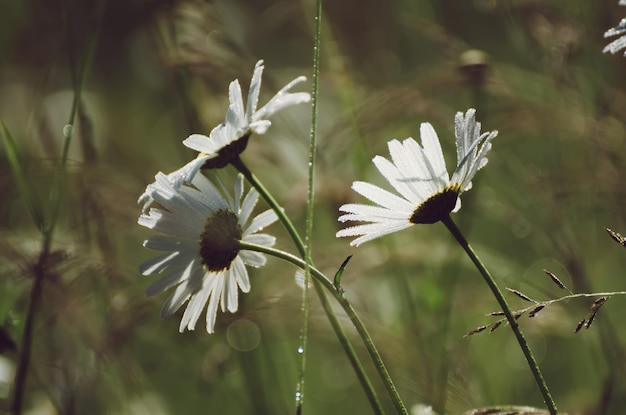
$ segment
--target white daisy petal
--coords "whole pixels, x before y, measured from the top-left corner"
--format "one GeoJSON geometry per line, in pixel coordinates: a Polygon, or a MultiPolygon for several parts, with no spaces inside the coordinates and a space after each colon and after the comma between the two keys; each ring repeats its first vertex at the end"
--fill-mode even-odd
{"type": "Polygon", "coordinates": [[[352,189],[375,204],[369,205],[352,203],[341,206],[339,210],[344,213],[337,218],[341,222],[365,222],[359,225],[348,227],[337,232],[336,237],[358,237],[350,243],[356,245],[399,231],[418,223],[434,223],[443,219],[450,213],[458,211],[461,207],[460,195],[471,188],[471,182],[476,172],[487,164],[486,154],[491,149],[491,141],[497,136],[497,131],[480,134],[481,124],[475,120],[475,109],[470,109],[464,114],[460,112],[455,115],[455,133],[457,153],[457,165],[451,179],[447,171],[439,138],[431,123],[422,123],[420,127],[421,145],[410,137],[401,142],[395,139],[388,142],[391,161],[381,156],[376,156],[373,161],[378,170],[400,196],[394,194],[370,183],[357,181],[353,183],[352,189]]]}
{"type": "Polygon", "coordinates": [[[173,293],[164,304],[161,311],[161,317],[166,318],[170,316],[180,308],[190,297],[194,293],[201,287],[203,272],[194,273],[192,272],[193,264],[191,262],[180,277],[182,281],[175,289],[173,293]]]}
{"type": "Polygon", "coordinates": [[[209,295],[209,301],[206,314],[206,329],[209,334],[214,332],[214,327],[216,319],[218,306],[223,292],[224,278],[223,273],[220,273],[218,278],[216,278],[209,295]]]}
{"type": "MultiPolygon", "coordinates": [[[[377,206],[357,204],[347,204],[341,206],[339,210],[353,215],[363,217],[365,221],[392,220],[403,220],[408,221],[412,212],[401,211],[393,210],[377,206]]],[[[340,219],[343,217],[349,215],[344,215],[338,219],[342,222],[354,219],[340,219]]]]}
{"type": "MultiPolygon", "coordinates": [[[[241,201],[243,193],[243,176],[238,174],[235,180],[234,193],[234,203],[233,210],[239,215],[241,215],[241,201]]],[[[248,194],[249,195],[252,193],[253,196],[256,191],[253,189],[251,189],[248,194]]],[[[240,219],[240,223],[243,222],[245,223],[247,221],[241,221],[240,219]]],[[[246,212],[248,216],[250,212],[246,212]]]]}
{"type": "MultiPolygon", "coordinates": [[[[619,39],[614,40],[610,43],[603,49],[603,53],[609,52],[614,54],[623,49],[626,48],[626,17],[620,21],[620,23],[615,27],[610,29],[603,34],[605,38],[618,35],[622,35],[619,39]]],[[[626,2],[622,3],[620,0],[620,5],[626,5],[626,2]]]]}
{"type": "Polygon", "coordinates": [[[433,173],[434,170],[427,158],[422,146],[417,143],[413,138],[409,137],[400,143],[396,139],[389,143],[389,148],[392,159],[398,170],[400,176],[399,180],[407,184],[411,189],[414,194],[419,195],[419,205],[429,196],[444,188],[447,182],[447,172],[440,173],[441,178],[433,173]]]}
{"type": "Polygon", "coordinates": [[[170,268],[172,268],[172,264],[175,263],[175,258],[179,256],[179,252],[172,252],[167,254],[155,257],[147,261],[140,265],[139,270],[142,275],[150,275],[154,273],[161,273],[170,268]]]}
{"type": "MultiPolygon", "coordinates": [[[[310,101],[310,93],[300,92],[298,93],[293,93],[282,95],[277,95],[254,115],[253,119],[258,120],[267,117],[269,117],[287,107],[303,103],[306,103],[310,101]]],[[[297,79],[305,80],[305,77],[301,77],[297,79]]]]}
{"type": "MultiPolygon", "coordinates": [[[[223,293],[223,298],[226,298],[226,308],[229,312],[234,313],[238,310],[238,291],[239,291],[236,274],[234,268],[234,263],[231,268],[225,271],[225,296],[223,293]]],[[[227,311],[223,309],[222,311],[227,311]]]]}
{"type": "Polygon", "coordinates": [[[264,68],[263,64],[263,60],[259,60],[256,64],[251,81],[248,97],[246,112],[246,117],[249,122],[252,121],[251,117],[256,111],[260,90],[263,70],[264,68]]]}
{"type": "MultiPolygon", "coordinates": [[[[234,261],[232,265],[232,270],[236,279],[238,287],[240,288],[242,292],[247,293],[250,291],[250,283],[249,279],[248,272],[245,266],[245,260],[242,258],[243,254],[250,251],[245,251],[238,257],[234,261]]],[[[257,254],[257,252],[253,252],[257,254]]]]}
{"type": "Polygon", "coordinates": [[[426,160],[427,160],[429,165],[432,169],[429,169],[430,177],[436,178],[447,177],[447,172],[442,150],[440,142],[435,130],[430,123],[422,123],[420,126],[420,136],[426,160]]]}
{"type": "MultiPolygon", "coordinates": [[[[167,176],[160,172],[156,176],[160,178],[164,177],[171,187],[178,188],[184,183],[190,183],[204,163],[211,157],[207,155],[201,155],[191,161],[181,168],[167,175],[167,176]]],[[[149,209],[154,202],[153,193],[164,190],[161,186],[161,180],[160,180],[148,185],[145,191],[138,199],[138,203],[143,203],[143,207],[142,211],[145,212],[149,209]]]]}
{"type": "Polygon", "coordinates": [[[205,281],[199,291],[192,296],[181,319],[180,326],[182,329],[186,328],[189,330],[194,330],[197,322],[202,312],[206,305],[209,296],[216,282],[216,278],[205,278],[205,281]]]}
{"type": "Polygon", "coordinates": [[[245,237],[250,234],[257,232],[277,221],[278,217],[276,213],[272,210],[266,210],[254,218],[244,232],[243,235],[245,237]]]}
{"type": "Polygon", "coordinates": [[[254,189],[250,189],[243,202],[240,208],[240,223],[247,223],[250,216],[259,198],[258,192],[254,189]]]}
{"type": "Polygon", "coordinates": [[[403,211],[407,211],[412,210],[413,206],[411,203],[379,187],[369,183],[357,181],[353,183],[352,189],[354,190],[371,201],[389,209],[403,211]]]}
{"type": "MultiPolygon", "coordinates": [[[[242,94],[241,88],[238,80],[235,80],[230,83],[229,88],[229,98],[230,106],[233,109],[232,114],[234,118],[232,119],[242,119],[241,121],[243,122],[245,118],[245,112],[242,94]]],[[[236,125],[240,125],[237,122],[236,125]]]]}
{"type": "Polygon", "coordinates": [[[211,139],[205,135],[199,134],[193,134],[183,141],[184,145],[189,148],[199,152],[210,154],[211,150],[209,146],[211,139]]]}
{"type": "Polygon", "coordinates": [[[240,251],[239,257],[243,260],[244,264],[256,268],[264,266],[266,264],[267,260],[266,256],[260,253],[253,251],[240,251]]]}
{"type": "Polygon", "coordinates": [[[421,186],[419,182],[405,177],[398,169],[395,164],[385,158],[377,155],[373,160],[374,165],[385,178],[394,188],[399,193],[413,205],[419,204],[424,200],[424,196],[428,194],[421,186]]]}
{"type": "Polygon", "coordinates": [[[253,234],[245,237],[242,239],[246,242],[258,245],[270,247],[275,244],[276,238],[270,235],[264,234],[253,234]]]}
{"type": "MultiPolygon", "coordinates": [[[[187,277],[180,269],[176,269],[170,273],[163,276],[156,281],[145,289],[146,296],[151,297],[167,290],[181,283],[183,279],[187,277]]],[[[166,270],[159,270],[160,272],[164,272],[166,270]]],[[[188,263],[184,265],[190,265],[188,263]]]]}
{"type": "Polygon", "coordinates": [[[391,224],[387,223],[380,223],[360,225],[338,231],[336,235],[338,237],[345,237],[362,235],[362,236],[352,241],[349,245],[356,246],[373,239],[405,229],[414,225],[411,223],[406,222],[402,223],[391,224]]]}
{"type": "Polygon", "coordinates": [[[174,289],[161,310],[162,317],[169,317],[188,302],[180,323],[180,330],[193,330],[204,308],[206,307],[206,330],[213,333],[218,306],[225,312],[235,312],[238,308],[239,291],[248,292],[251,288],[246,266],[260,267],[266,263],[265,256],[256,252],[236,251],[224,254],[224,249],[232,250],[236,239],[270,247],[276,243],[273,236],[257,232],[276,221],[276,215],[269,210],[253,218],[252,212],[258,199],[258,193],[252,188],[244,198],[243,175],[238,175],[234,184],[234,197],[216,175],[212,175],[217,183],[198,173],[189,183],[183,182],[177,188],[164,174],[156,176],[157,182],[149,190],[150,197],[161,206],[140,215],[138,223],[162,234],[150,236],[144,242],[145,247],[159,251],[160,255],[143,263],[140,267],[140,272],[145,275],[161,274],[160,278],[146,289],[146,294],[151,296],[174,289]],[[226,242],[223,247],[215,246],[222,240],[226,242]],[[233,258],[229,264],[227,258],[233,258]]]}

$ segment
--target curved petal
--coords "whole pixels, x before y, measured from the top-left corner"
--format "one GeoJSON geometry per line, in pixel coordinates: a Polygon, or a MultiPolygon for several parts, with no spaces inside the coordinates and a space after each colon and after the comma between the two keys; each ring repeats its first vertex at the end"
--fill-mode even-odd
{"type": "Polygon", "coordinates": [[[263,254],[253,251],[249,251],[243,250],[239,252],[239,257],[241,258],[245,265],[251,266],[257,268],[265,265],[268,259],[263,254]]]}
{"type": "Polygon", "coordinates": [[[259,198],[259,193],[253,188],[249,190],[244,199],[239,212],[239,224],[243,227],[247,223],[252,212],[259,198]]]}
{"type": "Polygon", "coordinates": [[[243,234],[244,237],[259,231],[272,224],[278,220],[276,213],[272,210],[268,209],[255,217],[248,226],[244,229],[243,234]]]}
{"type": "MultiPolygon", "coordinates": [[[[249,292],[251,287],[249,278],[247,270],[245,266],[242,258],[236,257],[231,267],[235,278],[237,282],[236,286],[240,288],[242,292],[247,293],[249,292]]],[[[236,311],[236,309],[233,311],[232,312],[236,311]]]]}
{"type": "Polygon", "coordinates": [[[399,223],[391,224],[387,223],[381,224],[380,223],[360,225],[340,230],[336,234],[337,237],[346,237],[363,235],[358,238],[350,242],[350,246],[358,246],[363,243],[380,237],[389,234],[405,229],[413,225],[414,224],[405,222],[403,223],[399,223]]]}
{"type": "Polygon", "coordinates": [[[263,60],[259,60],[256,64],[251,81],[248,96],[246,111],[246,118],[249,124],[252,120],[252,116],[256,111],[258,101],[262,78],[263,68],[264,70],[263,60]]]}
{"type": "Polygon", "coordinates": [[[402,211],[412,210],[414,207],[410,202],[395,195],[379,187],[366,182],[357,181],[353,183],[352,188],[353,190],[375,203],[388,209],[402,211]]]}
{"type": "Polygon", "coordinates": [[[223,273],[218,273],[215,278],[215,282],[212,286],[211,291],[209,295],[209,301],[206,314],[206,329],[208,333],[213,333],[215,324],[218,306],[220,302],[220,297],[222,296],[224,284],[224,277],[223,273]]]}

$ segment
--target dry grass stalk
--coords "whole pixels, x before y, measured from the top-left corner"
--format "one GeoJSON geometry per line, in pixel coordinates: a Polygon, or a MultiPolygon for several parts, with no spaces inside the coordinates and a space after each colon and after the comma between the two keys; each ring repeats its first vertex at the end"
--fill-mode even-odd
{"type": "Polygon", "coordinates": [[[555,274],[551,272],[546,269],[543,269],[544,273],[550,277],[554,283],[562,289],[567,289],[567,288],[559,279],[555,274]]]}
{"type": "Polygon", "coordinates": [[[506,289],[510,292],[514,294],[525,301],[534,302],[536,303],[536,301],[531,299],[531,298],[526,295],[515,289],[509,288],[507,287],[506,289]]]}

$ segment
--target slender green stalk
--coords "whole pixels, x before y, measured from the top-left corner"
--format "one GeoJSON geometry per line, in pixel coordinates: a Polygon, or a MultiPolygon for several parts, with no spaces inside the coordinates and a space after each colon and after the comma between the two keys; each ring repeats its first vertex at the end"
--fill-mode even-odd
{"type": "Polygon", "coordinates": [[[49,196],[50,211],[47,222],[43,220],[42,237],[42,246],[37,262],[33,268],[34,280],[30,295],[23,331],[19,358],[14,381],[11,408],[13,415],[22,415],[22,409],[27,377],[30,363],[35,316],[42,297],[45,279],[48,272],[49,260],[53,236],[59,214],[65,183],[67,160],[76,117],[81,100],[82,82],[94,52],[102,23],[105,0],[101,0],[97,5],[98,17],[96,28],[78,69],[76,64],[73,43],[74,37],[71,31],[70,11],[66,3],[62,2],[64,23],[61,25],[67,29],[66,38],[68,49],[68,57],[74,91],[74,95],[68,123],[63,130],[63,145],[61,157],[58,163],[49,196]]]}
{"type": "Polygon", "coordinates": [[[287,216],[284,210],[273,197],[265,187],[253,173],[248,168],[238,155],[237,157],[232,160],[231,163],[237,170],[241,172],[248,181],[259,193],[276,213],[280,221],[283,225],[294,242],[301,257],[306,257],[306,252],[304,244],[293,224],[287,216]]]}
{"type": "MultiPolygon", "coordinates": [[[[385,414],[377,395],[350,341],[344,331],[325,293],[323,284],[314,278],[313,284],[328,319],[339,341],[347,355],[373,409],[376,414],[380,415],[385,414]]],[[[302,257],[305,257],[305,249],[304,244],[293,224],[285,213],[283,209],[258,179],[247,167],[239,157],[230,162],[235,167],[239,170],[253,187],[259,192],[269,205],[276,213],[280,221],[288,232],[302,257]]]]}
{"type": "MultiPolygon", "coordinates": [[[[321,0],[317,0],[315,22],[315,27],[311,100],[312,106],[308,171],[308,182],[307,205],[305,237],[305,263],[301,305],[302,313],[302,323],[300,339],[300,344],[298,350],[300,358],[300,374],[297,386],[296,397],[296,415],[301,414],[304,403],[305,391],[306,356],[307,351],[309,308],[309,291],[310,269],[312,262],[312,236],[314,212],[314,195],[315,173],[317,126],[317,118],[319,83],[319,67],[320,55],[319,51],[321,30],[321,0]]],[[[318,293],[324,293],[318,286],[318,293]]]]}
{"type": "MultiPolygon", "coordinates": [[[[342,291],[336,290],[332,282],[321,272],[311,265],[311,274],[317,282],[333,294],[334,297],[342,307],[350,319],[358,333],[362,339],[371,358],[387,390],[398,413],[405,415],[409,414],[400,397],[395,386],[371,337],[354,309],[342,291]]],[[[306,266],[306,262],[290,253],[267,247],[239,241],[239,245],[240,249],[255,251],[267,254],[284,260],[293,264],[302,269],[306,266]]]]}
{"type": "Polygon", "coordinates": [[[471,247],[449,215],[441,220],[465,251],[481,274],[490,288],[493,294],[500,305],[526,359],[550,413],[554,415],[558,413],[556,406],[544,378],[529,346],[507,302],[490,273],[471,247]]]}

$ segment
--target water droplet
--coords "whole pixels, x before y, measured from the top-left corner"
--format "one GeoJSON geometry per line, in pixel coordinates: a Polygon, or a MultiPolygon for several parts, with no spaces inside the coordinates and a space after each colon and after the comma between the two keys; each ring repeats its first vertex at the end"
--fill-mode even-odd
{"type": "Polygon", "coordinates": [[[300,354],[304,353],[304,348],[301,346],[299,346],[297,350],[298,353],[300,354]]]}
{"type": "Polygon", "coordinates": [[[300,402],[302,395],[300,391],[296,391],[295,398],[296,402],[300,402]]]}
{"type": "Polygon", "coordinates": [[[71,137],[73,130],[73,126],[70,124],[68,124],[63,127],[63,133],[64,137],[71,137]]]}

